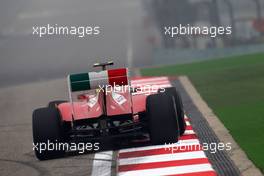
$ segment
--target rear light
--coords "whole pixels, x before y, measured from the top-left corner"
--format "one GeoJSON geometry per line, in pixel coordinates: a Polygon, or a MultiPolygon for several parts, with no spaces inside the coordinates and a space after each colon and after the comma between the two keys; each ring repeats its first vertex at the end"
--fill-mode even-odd
{"type": "Polygon", "coordinates": [[[78,95],[77,99],[78,97],[78,100],[85,101],[83,100],[88,100],[88,96],[87,96],[83,94],[79,95],[78,95]]]}

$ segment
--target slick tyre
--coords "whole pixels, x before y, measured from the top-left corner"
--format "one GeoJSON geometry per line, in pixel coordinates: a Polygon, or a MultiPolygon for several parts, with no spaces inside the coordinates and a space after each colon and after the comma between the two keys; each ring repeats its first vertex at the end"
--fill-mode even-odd
{"type": "MultiPolygon", "coordinates": [[[[184,118],[184,110],[182,100],[180,95],[176,89],[175,87],[168,87],[170,88],[165,88],[165,92],[163,92],[169,94],[173,96],[175,100],[177,112],[178,117],[178,121],[180,130],[180,135],[183,135],[185,131],[186,127],[186,124],[184,118]]],[[[160,93],[160,90],[159,91],[160,93]]]]}
{"type": "Polygon", "coordinates": [[[155,144],[174,143],[178,141],[179,133],[178,120],[177,115],[177,111],[174,98],[173,96],[167,93],[159,93],[157,94],[151,95],[147,97],[146,103],[147,109],[146,113],[149,120],[149,131],[151,143],[155,144]]]}
{"type": "Polygon", "coordinates": [[[53,108],[59,105],[59,104],[67,102],[68,101],[62,100],[57,100],[49,102],[48,106],[49,108],[53,108]]]}
{"type": "Polygon", "coordinates": [[[35,148],[34,147],[36,157],[40,160],[44,160],[57,158],[61,157],[65,154],[65,150],[62,146],[58,147],[59,143],[63,143],[63,129],[61,120],[60,115],[57,108],[40,108],[40,109],[36,109],[33,113],[32,125],[33,133],[33,140],[35,148]]]}

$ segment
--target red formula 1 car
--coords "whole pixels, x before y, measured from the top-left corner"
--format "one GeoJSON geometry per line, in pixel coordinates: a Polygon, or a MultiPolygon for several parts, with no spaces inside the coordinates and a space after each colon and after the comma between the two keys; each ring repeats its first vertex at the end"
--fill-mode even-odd
{"type": "Polygon", "coordinates": [[[36,109],[33,113],[33,138],[36,157],[41,160],[56,158],[64,155],[66,150],[61,144],[64,145],[73,141],[100,142],[101,146],[105,145],[103,141],[126,139],[134,139],[143,135],[147,136],[152,144],[162,144],[170,142],[177,142],[179,136],[183,134],[185,130],[185,126],[183,106],[179,95],[174,87],[160,89],[155,92],[145,93],[143,87],[131,87],[128,78],[128,70],[125,68],[106,70],[106,66],[113,65],[113,62],[105,62],[107,63],[94,64],[94,67],[102,67],[102,71],[77,74],[72,74],[68,76],[69,101],[54,101],[49,103],[48,107],[36,109]],[[58,145],[48,150],[46,147],[52,143],[58,145]],[[45,151],[39,148],[45,144],[45,151]]]}

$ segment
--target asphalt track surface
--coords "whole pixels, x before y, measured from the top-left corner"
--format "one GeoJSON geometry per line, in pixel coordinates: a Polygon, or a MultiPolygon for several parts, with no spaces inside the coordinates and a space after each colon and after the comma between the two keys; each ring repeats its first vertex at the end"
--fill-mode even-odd
{"type": "Polygon", "coordinates": [[[74,175],[90,175],[93,157],[93,155],[85,155],[41,162],[37,161],[32,150],[32,119],[31,115],[34,108],[46,106],[50,99],[67,99],[67,87],[64,79],[57,80],[40,83],[34,83],[16,87],[2,89],[0,94],[1,100],[0,104],[1,110],[1,134],[0,139],[1,141],[0,146],[1,150],[0,159],[0,175],[4,176],[13,175],[74,175]]]}
{"type": "Polygon", "coordinates": [[[0,97],[1,101],[0,105],[1,111],[1,132],[0,139],[1,141],[0,146],[1,150],[0,157],[0,175],[99,175],[103,174],[108,175],[115,175],[117,166],[115,156],[117,152],[113,152],[111,158],[106,158],[105,155],[101,156],[97,154],[89,154],[78,156],[73,156],[60,159],[39,162],[35,157],[32,148],[32,127],[31,120],[32,110],[36,108],[46,106],[49,101],[54,100],[68,99],[66,79],[58,79],[56,80],[48,81],[40,83],[35,83],[6,88],[0,91],[0,97]],[[108,169],[106,166],[108,164],[108,169]]]}
{"type": "MultiPolygon", "coordinates": [[[[35,157],[32,148],[32,135],[31,118],[32,110],[36,108],[46,106],[50,100],[67,99],[67,86],[66,79],[58,79],[39,83],[34,83],[2,89],[0,92],[0,99],[2,100],[0,104],[1,112],[1,125],[0,146],[1,150],[0,157],[0,175],[94,175],[116,175],[118,170],[123,171],[120,175],[140,174],[137,171],[128,173],[131,169],[127,164],[143,162],[143,166],[139,165],[135,165],[132,169],[133,170],[137,167],[154,167],[144,165],[146,161],[155,161],[159,155],[151,153],[148,157],[145,153],[143,158],[136,153],[137,157],[125,158],[126,156],[133,155],[137,149],[123,149],[115,151],[108,151],[98,152],[94,154],[89,154],[70,156],[64,158],[46,161],[38,161],[35,157]]],[[[217,139],[210,128],[206,126],[206,122],[202,120],[201,115],[190,100],[190,99],[179,83],[176,81],[174,82],[183,97],[184,105],[188,116],[189,116],[195,132],[196,132],[201,142],[217,142],[217,139]]],[[[211,169],[210,162],[219,175],[240,175],[224,151],[217,154],[206,153],[210,163],[206,162],[202,168],[208,171],[207,175],[215,175],[211,169]]],[[[163,86],[170,86],[170,83],[164,81],[157,83],[163,86]]],[[[143,151],[148,149],[148,145],[140,145],[136,147],[142,147],[143,151]]],[[[159,160],[170,160],[171,156],[167,158],[162,155],[159,160]]],[[[172,171],[163,169],[159,172],[170,172],[172,171]]],[[[153,174],[153,172],[146,171],[146,174],[153,174]]],[[[150,152],[157,152],[155,149],[150,152]]],[[[198,168],[193,168],[200,170],[200,165],[198,168]]],[[[203,154],[202,158],[206,156],[203,154]]],[[[200,160],[195,162],[201,162],[200,160]]]]}
{"type": "MultiPolygon", "coordinates": [[[[100,166],[106,164],[109,168],[106,175],[116,175],[117,162],[116,164],[117,152],[112,152],[104,154],[89,154],[67,157],[59,159],[40,162],[36,159],[32,150],[32,134],[31,119],[33,109],[40,107],[46,106],[49,101],[61,99],[68,100],[66,79],[60,79],[71,72],[81,72],[90,70],[91,66],[95,61],[99,61],[103,58],[112,58],[116,64],[116,67],[130,67],[148,65],[150,61],[150,47],[146,41],[147,31],[142,26],[142,18],[144,14],[141,2],[137,0],[92,0],[88,1],[82,0],[73,1],[51,0],[44,1],[38,0],[23,0],[19,1],[9,0],[11,1],[1,2],[0,11],[0,51],[1,55],[0,62],[0,110],[1,114],[0,123],[0,176],[20,175],[98,175],[96,172],[100,170],[100,166]],[[97,38],[75,39],[55,37],[43,38],[34,37],[30,35],[32,26],[37,25],[44,25],[48,23],[52,24],[81,25],[100,25],[103,29],[102,35],[97,38]],[[95,172],[93,168],[97,168],[95,172]]],[[[192,102],[184,101],[188,108],[192,106],[192,102]]],[[[194,117],[199,113],[193,111],[190,115],[194,117]]]]}

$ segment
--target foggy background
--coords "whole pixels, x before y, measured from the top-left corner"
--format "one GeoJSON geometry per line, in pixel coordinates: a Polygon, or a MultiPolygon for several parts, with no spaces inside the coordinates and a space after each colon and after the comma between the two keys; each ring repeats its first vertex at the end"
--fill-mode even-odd
{"type": "Polygon", "coordinates": [[[108,60],[113,60],[116,67],[127,67],[132,68],[191,62],[200,60],[259,51],[263,50],[264,30],[263,10],[264,0],[228,0],[77,0],[73,1],[67,0],[9,0],[0,2],[0,87],[4,87],[29,82],[63,77],[72,72],[86,72],[92,69],[92,63],[108,60]],[[202,36],[187,36],[170,38],[164,35],[164,25],[176,26],[180,23],[201,26],[232,26],[232,35],[213,38],[202,36]],[[46,25],[48,24],[74,26],[100,26],[100,36],[88,36],[84,38],[61,36],[39,37],[32,35],[32,27],[46,25]]]}

